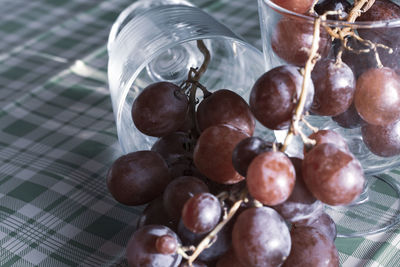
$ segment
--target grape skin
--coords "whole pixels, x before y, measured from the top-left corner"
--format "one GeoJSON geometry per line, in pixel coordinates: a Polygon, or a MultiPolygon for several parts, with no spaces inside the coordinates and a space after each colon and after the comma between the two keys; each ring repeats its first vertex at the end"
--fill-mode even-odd
{"type": "Polygon", "coordinates": [[[128,265],[131,267],[177,267],[181,261],[182,257],[178,254],[162,254],[156,252],[156,242],[157,238],[166,235],[168,235],[176,239],[179,244],[180,242],[176,234],[168,228],[164,226],[158,225],[149,225],[141,228],[136,231],[132,236],[128,242],[126,250],[126,256],[128,261],[128,265]]]}
{"type": "Polygon", "coordinates": [[[331,143],[324,143],[316,146],[307,153],[303,161],[302,168],[303,178],[308,188],[316,198],[325,203],[331,205],[345,205],[349,204],[357,198],[363,190],[364,182],[364,177],[361,165],[357,159],[349,152],[344,151],[331,143]]]}
{"type": "Polygon", "coordinates": [[[318,231],[328,237],[330,241],[331,239],[333,242],[336,238],[337,232],[336,225],[332,218],[327,214],[327,213],[323,212],[315,216],[311,217],[307,219],[297,222],[292,226],[295,227],[309,227],[317,229],[318,231]]]}
{"type": "Polygon", "coordinates": [[[293,227],[290,234],[292,242],[291,252],[284,264],[283,267],[309,267],[313,266],[324,267],[339,267],[339,259],[337,250],[332,240],[327,237],[314,228],[308,227],[299,227],[297,228],[293,227]]]}
{"type": "Polygon", "coordinates": [[[205,233],[211,231],[218,223],[221,216],[221,206],[219,200],[213,195],[209,193],[199,193],[194,196],[187,201],[184,205],[182,212],[182,220],[185,227],[194,233],[205,233]]]}
{"type": "Polygon", "coordinates": [[[357,110],[363,120],[370,124],[379,125],[388,125],[395,122],[396,120],[400,119],[400,76],[397,75],[395,71],[389,68],[384,67],[379,69],[370,69],[365,72],[358,78],[357,82],[354,102],[357,110]]]}
{"type": "Polygon", "coordinates": [[[233,250],[234,249],[231,249],[221,257],[219,258],[217,262],[216,267],[245,267],[245,265],[242,265],[237,258],[233,250]]]}
{"type": "Polygon", "coordinates": [[[120,157],[113,164],[109,170],[107,176],[107,184],[109,191],[116,200],[121,203],[127,205],[142,205],[152,200],[161,195],[167,185],[170,181],[170,176],[168,172],[168,167],[164,160],[158,153],[150,151],[136,151],[120,157]]]}
{"type": "Polygon", "coordinates": [[[316,141],[315,147],[316,146],[325,143],[330,143],[335,144],[335,146],[348,152],[350,151],[346,141],[345,140],[340,134],[332,130],[318,130],[318,131],[309,135],[309,138],[316,141]]]}
{"type": "Polygon", "coordinates": [[[228,125],[218,125],[214,126],[208,127],[200,136],[195,147],[194,154],[194,162],[199,171],[208,178],[216,182],[224,184],[230,184],[237,183],[245,178],[238,173],[237,173],[233,166],[232,159],[232,153],[236,145],[242,140],[248,137],[248,135],[228,125]]]}
{"type": "Polygon", "coordinates": [[[367,124],[362,127],[361,131],[364,143],[368,147],[370,151],[379,156],[384,157],[389,157],[394,156],[400,154],[400,121],[399,121],[387,126],[380,126],[367,124]]]}
{"type": "Polygon", "coordinates": [[[185,119],[188,108],[188,100],[185,94],[181,92],[179,87],[169,82],[158,82],[148,86],[138,95],[133,103],[131,113],[133,121],[138,130],[147,135],[151,136],[160,137],[176,131],[181,127],[185,119]]]}
{"type": "Polygon", "coordinates": [[[175,179],[170,183],[169,183],[164,192],[163,195],[164,206],[169,218],[176,222],[178,222],[181,216],[182,210],[185,203],[188,200],[196,194],[203,192],[209,192],[208,188],[206,184],[198,178],[189,176],[183,176],[175,179]]]}
{"type": "Polygon", "coordinates": [[[313,0],[300,0],[302,1],[296,0],[272,0],[272,2],[273,2],[281,7],[282,7],[291,11],[302,14],[308,11],[311,7],[313,3],[313,0]]]}
{"type": "Polygon", "coordinates": [[[243,266],[260,267],[271,267],[280,266],[289,254],[291,245],[290,234],[285,222],[279,214],[271,208],[265,207],[258,208],[251,208],[247,209],[240,214],[235,222],[232,234],[232,243],[235,254],[240,262],[243,266]]]}
{"type": "Polygon", "coordinates": [[[249,167],[247,173],[247,184],[250,195],[263,204],[272,206],[275,205],[280,204],[286,200],[290,195],[293,189],[296,179],[294,166],[286,155],[281,152],[270,151],[261,154],[254,158],[249,167]]]}
{"type": "Polygon", "coordinates": [[[146,225],[150,225],[154,224],[167,226],[168,227],[173,230],[175,230],[177,225],[176,224],[176,223],[169,219],[169,217],[165,210],[164,206],[163,199],[162,197],[158,197],[158,198],[150,202],[143,211],[138,220],[137,224],[137,228],[140,228],[146,225]]]}
{"type": "Polygon", "coordinates": [[[315,92],[313,102],[310,109],[313,113],[323,116],[336,116],[346,111],[352,103],[355,90],[355,77],[351,69],[344,63],[337,64],[335,60],[331,59],[323,59],[318,61],[311,74],[314,85],[315,92]]]}
{"type": "Polygon", "coordinates": [[[246,133],[250,136],[253,135],[255,127],[255,121],[248,105],[242,97],[231,91],[224,88],[213,93],[202,101],[199,103],[197,110],[197,119],[200,130],[203,131],[208,127],[222,124],[230,125],[246,133]]]}
{"type": "MultiPolygon", "coordinates": [[[[300,97],[303,78],[300,73],[297,67],[289,65],[285,65],[274,68],[262,75],[255,83],[252,88],[250,96],[250,107],[257,120],[267,128],[277,130],[286,129],[289,127],[293,112],[296,106],[294,99],[298,99],[300,97]]],[[[309,108],[313,100],[314,92],[314,87],[310,78],[306,96],[305,111],[309,108]]]]}
{"type": "Polygon", "coordinates": [[[343,113],[333,117],[332,118],[338,125],[344,128],[346,128],[351,129],[360,127],[363,123],[363,121],[359,115],[355,107],[354,102],[353,102],[351,106],[343,113]]]}

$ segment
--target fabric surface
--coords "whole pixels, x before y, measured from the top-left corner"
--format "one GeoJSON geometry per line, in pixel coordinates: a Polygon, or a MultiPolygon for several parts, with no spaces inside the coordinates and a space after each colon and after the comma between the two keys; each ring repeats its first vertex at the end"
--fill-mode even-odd
{"type": "MultiPolygon", "coordinates": [[[[124,0],[0,0],[0,266],[128,266],[124,256],[124,248],[135,227],[141,208],[129,207],[117,204],[107,191],[105,177],[108,167],[122,153],[118,142],[106,76],[107,57],[106,42],[111,25],[121,11],[134,1],[124,0]]],[[[336,242],[342,266],[400,266],[400,230],[395,226],[391,231],[364,238],[338,238],[336,242]]],[[[191,0],[194,4],[206,10],[257,47],[261,48],[256,0],[191,0]]],[[[380,193],[388,205],[379,208],[393,208],[397,199],[385,193],[378,184],[373,189],[380,193]]],[[[400,179],[400,171],[394,170],[384,175],[392,179],[400,179]]]]}

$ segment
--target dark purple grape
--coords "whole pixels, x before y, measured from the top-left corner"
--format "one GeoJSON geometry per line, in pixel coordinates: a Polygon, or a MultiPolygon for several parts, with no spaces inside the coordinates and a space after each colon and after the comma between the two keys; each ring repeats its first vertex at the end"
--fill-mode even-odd
{"type": "Polygon", "coordinates": [[[311,7],[314,1],[312,0],[273,0],[271,1],[278,5],[280,5],[279,6],[291,11],[302,14],[307,12],[311,7]]]}
{"type": "Polygon", "coordinates": [[[249,167],[247,173],[247,185],[250,195],[265,205],[269,205],[271,206],[280,204],[287,200],[292,192],[296,178],[294,166],[286,155],[282,152],[269,151],[261,154],[254,158],[249,167]]]}
{"type": "MultiPolygon", "coordinates": [[[[342,57],[342,61],[348,65],[352,70],[356,78],[357,78],[368,69],[377,67],[376,66],[376,60],[373,52],[367,53],[355,53],[355,52],[344,49],[342,57]]],[[[349,37],[351,38],[348,38],[348,46],[357,51],[358,50],[366,49],[367,47],[364,46],[357,41],[353,38],[349,37]]]]}
{"type": "MultiPolygon", "coordinates": [[[[276,130],[283,129],[287,129],[290,123],[296,104],[294,100],[300,97],[303,78],[297,67],[286,65],[277,67],[263,74],[255,83],[252,88],[250,96],[250,107],[257,120],[267,128],[276,130]]],[[[310,78],[306,99],[305,110],[311,105],[314,94],[314,87],[310,78]]]]}
{"type": "Polygon", "coordinates": [[[248,105],[242,97],[234,92],[226,89],[222,89],[213,93],[202,101],[200,103],[197,109],[197,119],[200,130],[202,131],[211,126],[215,126],[221,124],[225,124],[230,125],[246,133],[250,136],[253,135],[255,127],[255,121],[248,105]]]}
{"type": "Polygon", "coordinates": [[[158,253],[164,254],[166,255],[176,253],[176,251],[178,247],[178,242],[175,237],[167,234],[162,236],[161,236],[156,239],[156,243],[155,246],[158,253]]]}
{"type": "Polygon", "coordinates": [[[110,192],[117,201],[126,205],[142,205],[152,200],[161,195],[167,185],[170,181],[170,176],[168,172],[168,167],[164,160],[158,153],[150,151],[136,151],[120,157],[113,164],[107,174],[107,185],[110,192]]]}
{"type": "Polygon", "coordinates": [[[217,262],[216,267],[245,267],[245,265],[242,265],[237,258],[233,250],[234,249],[231,249],[221,257],[219,259],[217,262]]]}
{"type": "Polygon", "coordinates": [[[346,141],[345,140],[340,134],[332,130],[320,130],[316,132],[309,135],[309,138],[316,141],[315,147],[316,146],[325,143],[331,143],[336,145],[339,149],[343,149],[345,151],[350,151],[346,141]]]}
{"type": "Polygon", "coordinates": [[[209,127],[201,134],[195,147],[194,156],[194,162],[198,170],[208,178],[216,182],[224,184],[230,184],[237,183],[245,178],[238,173],[237,173],[233,166],[232,159],[232,153],[236,145],[242,140],[248,137],[248,135],[228,125],[218,125],[209,127]]]}
{"type": "Polygon", "coordinates": [[[258,208],[251,208],[247,209],[240,214],[235,222],[232,234],[232,243],[236,257],[244,266],[261,267],[267,267],[280,266],[289,254],[291,245],[290,235],[286,223],[276,211],[267,207],[262,207],[258,208]]]}
{"type": "MultiPolygon", "coordinates": [[[[314,26],[311,19],[309,23],[308,21],[301,21],[291,18],[283,17],[272,30],[271,39],[271,45],[272,49],[277,55],[288,63],[298,66],[304,66],[308,58],[312,43],[314,30],[314,26]]],[[[328,33],[321,26],[320,31],[320,36],[318,53],[324,58],[328,55],[331,48],[331,39],[328,33]]]]}
{"type": "Polygon", "coordinates": [[[316,199],[307,188],[303,180],[302,176],[302,172],[301,168],[302,160],[298,158],[290,158],[295,168],[296,172],[296,181],[292,192],[290,196],[286,201],[281,204],[277,205],[273,207],[284,219],[291,223],[311,217],[315,214],[322,212],[322,206],[321,202],[316,199]]]}
{"type": "Polygon", "coordinates": [[[147,86],[137,97],[133,103],[132,110],[131,112],[133,121],[138,130],[147,135],[152,136],[160,137],[176,131],[181,127],[184,122],[188,108],[188,100],[186,95],[182,92],[178,86],[168,82],[159,82],[147,86]]]}
{"type": "Polygon", "coordinates": [[[354,100],[355,106],[362,119],[366,121],[367,123],[377,125],[389,125],[400,119],[400,77],[394,70],[384,67],[382,68],[374,69],[370,69],[362,74],[357,81],[357,87],[354,100]]]}
{"type": "Polygon", "coordinates": [[[352,6],[348,1],[344,0],[323,0],[318,2],[319,3],[315,5],[315,10],[319,15],[323,15],[325,12],[330,11],[337,11],[341,10],[342,12],[340,16],[338,15],[328,15],[327,18],[333,20],[345,19],[352,8],[352,6]]]}
{"type": "Polygon", "coordinates": [[[238,173],[243,176],[246,176],[247,171],[248,167],[253,159],[258,155],[264,152],[272,150],[272,143],[264,140],[258,137],[251,137],[244,139],[237,144],[233,152],[232,157],[233,166],[238,173]]]}
{"type": "MultiPolygon", "coordinates": [[[[233,223],[229,222],[228,224],[223,227],[221,231],[217,233],[216,241],[208,248],[202,251],[198,258],[203,261],[208,262],[213,261],[217,259],[231,248],[231,239],[233,223]]],[[[178,234],[182,241],[183,245],[193,245],[197,246],[207,235],[208,233],[201,234],[197,234],[187,229],[181,220],[178,227],[178,234]]]]}
{"type": "Polygon", "coordinates": [[[182,220],[185,227],[191,231],[195,233],[205,233],[211,231],[218,223],[221,216],[221,206],[219,200],[213,195],[209,193],[199,193],[194,196],[187,201],[184,205],[182,212],[182,220]]]}
{"type": "Polygon", "coordinates": [[[338,252],[333,241],[318,231],[317,229],[309,227],[299,227],[297,228],[293,227],[290,234],[291,235],[292,245],[290,254],[282,267],[309,267],[313,266],[324,267],[339,267],[339,261],[338,252]]]}
{"type": "Polygon", "coordinates": [[[207,192],[209,191],[207,185],[203,181],[198,178],[189,176],[183,176],[175,179],[167,186],[163,194],[164,206],[169,218],[176,222],[180,219],[183,207],[186,201],[198,193],[207,192]]]}
{"type": "Polygon", "coordinates": [[[127,246],[126,253],[127,260],[130,267],[151,267],[158,266],[173,267],[177,267],[181,261],[181,256],[176,253],[168,254],[164,254],[157,252],[156,244],[158,239],[163,236],[168,235],[175,239],[177,243],[181,243],[180,242],[176,234],[168,228],[164,226],[158,225],[149,225],[141,228],[136,231],[130,239],[127,246]]]}
{"type": "Polygon", "coordinates": [[[384,157],[389,157],[394,156],[400,154],[400,120],[394,123],[387,126],[380,126],[367,124],[362,127],[361,131],[364,143],[368,147],[370,151],[379,156],[384,157]]]}
{"type": "Polygon", "coordinates": [[[175,132],[162,137],[155,142],[152,147],[150,151],[158,152],[165,160],[169,166],[171,166],[182,158],[185,157],[189,159],[192,158],[193,151],[194,147],[194,140],[191,139],[187,133],[181,132],[175,132]]]}
{"type": "Polygon", "coordinates": [[[338,125],[344,128],[346,128],[351,129],[360,127],[363,123],[363,121],[359,115],[355,107],[354,103],[352,103],[352,105],[343,113],[333,117],[332,118],[338,125]]]}
{"type": "Polygon", "coordinates": [[[352,103],[356,86],[355,83],[355,78],[351,69],[344,63],[337,64],[334,59],[323,59],[318,61],[311,74],[314,85],[315,92],[313,102],[310,109],[313,113],[324,116],[336,116],[346,111],[352,103]]]}
{"type": "Polygon", "coordinates": [[[169,219],[169,217],[164,207],[163,199],[162,197],[158,197],[158,198],[150,202],[143,211],[138,220],[137,224],[137,228],[140,228],[146,225],[156,224],[159,225],[163,225],[168,227],[173,230],[175,230],[177,226],[176,223],[169,219]]]}
{"type": "Polygon", "coordinates": [[[349,204],[357,198],[361,193],[363,189],[365,181],[361,164],[351,153],[343,150],[331,143],[324,143],[316,146],[307,153],[303,161],[302,168],[303,179],[308,188],[316,198],[329,205],[345,205],[349,204]]]}
{"type": "Polygon", "coordinates": [[[322,212],[317,215],[295,223],[293,227],[309,227],[317,229],[318,231],[328,237],[330,241],[331,239],[333,242],[336,238],[337,232],[336,225],[332,218],[326,213],[322,212]]]}

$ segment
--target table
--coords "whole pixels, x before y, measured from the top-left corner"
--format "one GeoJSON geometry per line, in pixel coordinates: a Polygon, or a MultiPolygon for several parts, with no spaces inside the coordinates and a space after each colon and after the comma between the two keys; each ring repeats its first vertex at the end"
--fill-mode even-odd
{"type": "MultiPolygon", "coordinates": [[[[126,266],[124,248],[135,227],[140,209],[117,204],[107,191],[105,177],[108,167],[122,153],[119,147],[108,89],[106,72],[107,60],[106,42],[110,26],[121,11],[134,1],[124,0],[0,0],[0,216],[0,266],[126,266]]],[[[400,231],[397,226],[389,232],[364,238],[336,239],[342,266],[400,266],[400,231]]],[[[194,4],[206,10],[256,46],[261,49],[256,0],[191,0],[194,4]]],[[[400,178],[400,171],[394,170],[386,175],[400,178]]]]}

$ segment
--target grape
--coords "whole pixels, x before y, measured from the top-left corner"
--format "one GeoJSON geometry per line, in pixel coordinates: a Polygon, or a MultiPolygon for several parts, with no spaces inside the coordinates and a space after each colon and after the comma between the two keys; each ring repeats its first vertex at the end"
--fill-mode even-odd
{"type": "MultiPolygon", "coordinates": [[[[342,56],[342,60],[351,68],[356,78],[357,77],[358,77],[368,69],[376,67],[376,61],[373,52],[367,53],[355,53],[355,52],[344,49],[342,56]]],[[[366,49],[367,48],[353,38],[349,37],[348,40],[348,46],[356,50],[366,49]]]]}
{"type": "Polygon", "coordinates": [[[311,217],[301,221],[295,223],[293,227],[309,227],[317,229],[318,231],[328,237],[330,241],[331,240],[334,241],[336,237],[337,233],[337,231],[335,223],[331,217],[327,214],[327,213],[323,212],[318,214],[318,216],[311,217]]]}
{"type": "Polygon", "coordinates": [[[194,196],[187,201],[184,205],[182,212],[182,219],[184,226],[194,233],[205,233],[211,231],[218,223],[221,216],[221,206],[219,200],[213,195],[209,193],[199,193],[194,196]]]}
{"type": "Polygon", "coordinates": [[[179,266],[180,267],[207,267],[207,265],[203,262],[196,260],[195,260],[192,265],[193,266],[189,266],[189,264],[187,263],[182,262],[179,266]]]}
{"type": "Polygon", "coordinates": [[[188,100],[186,95],[182,92],[181,92],[179,87],[169,82],[159,82],[150,85],[143,89],[143,90],[137,97],[133,103],[132,110],[131,112],[133,121],[138,130],[147,135],[159,137],[173,132],[179,129],[184,122],[188,108],[188,100]]]}
{"type": "Polygon", "coordinates": [[[247,103],[241,96],[227,89],[222,89],[213,93],[202,101],[197,108],[197,119],[200,130],[203,131],[208,127],[222,124],[228,124],[246,133],[250,136],[253,135],[255,126],[255,121],[247,103]]]}
{"type": "Polygon", "coordinates": [[[315,10],[319,15],[323,15],[325,12],[330,11],[337,11],[341,10],[342,12],[340,16],[338,15],[328,15],[327,18],[328,19],[334,20],[345,19],[350,11],[352,7],[352,6],[348,1],[344,0],[323,0],[318,2],[319,3],[315,5],[315,10]]]}
{"type": "MultiPolygon", "coordinates": [[[[291,120],[293,112],[296,106],[294,99],[298,99],[300,96],[303,78],[297,67],[288,65],[277,67],[263,74],[254,84],[250,95],[250,107],[257,120],[267,128],[276,130],[283,129],[287,129],[291,120]]],[[[310,78],[306,99],[305,110],[311,105],[314,93],[314,87],[310,78]]]]}
{"type": "Polygon", "coordinates": [[[360,127],[363,123],[363,121],[359,115],[355,107],[354,103],[352,103],[352,105],[343,113],[333,117],[332,118],[338,125],[344,128],[348,128],[351,129],[360,127]]]}
{"type": "Polygon", "coordinates": [[[325,267],[339,267],[339,259],[337,250],[332,240],[331,240],[314,228],[306,227],[300,227],[296,228],[292,228],[290,235],[291,235],[292,245],[290,254],[282,267],[308,267],[312,266],[325,267]]]}
{"type": "Polygon", "coordinates": [[[152,147],[150,151],[158,152],[165,160],[169,166],[173,165],[183,157],[192,158],[192,154],[194,147],[193,141],[187,133],[181,132],[174,132],[162,137],[155,142],[152,147]]]}
{"type": "Polygon", "coordinates": [[[313,102],[310,109],[313,113],[324,116],[336,116],[346,111],[352,103],[355,90],[355,78],[351,69],[344,63],[337,64],[334,59],[323,59],[318,61],[311,74],[314,85],[315,92],[313,102]]]}
{"type": "Polygon", "coordinates": [[[237,183],[245,178],[235,171],[232,161],[232,153],[236,145],[242,140],[249,136],[244,133],[233,128],[227,125],[218,125],[209,127],[201,134],[195,147],[194,154],[194,162],[199,171],[213,181],[224,184],[230,184],[237,183]]]}
{"type": "Polygon", "coordinates": [[[181,256],[175,253],[171,254],[166,254],[158,253],[156,249],[157,240],[161,237],[167,235],[173,238],[178,244],[179,242],[178,238],[175,233],[168,228],[164,226],[158,225],[149,225],[143,227],[139,229],[133,234],[128,243],[126,251],[126,256],[130,267],[152,267],[156,266],[165,267],[177,267],[181,261],[181,256]]]}
{"type": "Polygon", "coordinates": [[[316,198],[329,205],[344,205],[349,204],[357,198],[363,190],[364,182],[364,177],[362,168],[359,162],[350,152],[344,151],[331,143],[324,143],[316,146],[307,153],[303,161],[302,168],[303,179],[309,189],[316,198]]]}
{"type": "MultiPolygon", "coordinates": [[[[357,21],[377,21],[394,20],[400,18],[400,6],[391,1],[385,0],[376,0],[373,5],[369,8],[367,12],[363,12],[357,19],[357,21]]],[[[377,43],[386,44],[384,45],[392,46],[398,44],[399,40],[399,31],[398,27],[380,27],[382,28],[362,29],[358,29],[358,32],[362,38],[377,43]]]]}
{"type": "Polygon", "coordinates": [[[258,137],[250,137],[245,139],[244,139],[237,144],[233,152],[232,157],[233,166],[238,173],[243,176],[246,176],[247,171],[248,167],[253,159],[258,155],[264,152],[270,151],[272,148],[272,143],[264,140],[258,137]]]}
{"type": "Polygon", "coordinates": [[[144,204],[154,199],[160,195],[170,181],[170,178],[167,165],[163,159],[158,153],[150,151],[136,151],[120,157],[113,164],[107,174],[107,184],[109,191],[116,200],[125,205],[139,205],[144,204]]]}
{"type": "Polygon", "coordinates": [[[176,222],[180,219],[183,207],[186,201],[198,193],[205,192],[209,191],[207,186],[204,182],[199,179],[195,177],[187,176],[183,176],[175,179],[167,186],[163,194],[164,206],[167,213],[172,220],[176,222]]]}
{"type": "MultiPolygon", "coordinates": [[[[215,260],[228,251],[231,247],[231,237],[232,233],[233,221],[232,221],[225,225],[222,229],[217,235],[216,240],[210,247],[202,251],[198,258],[203,261],[207,262],[215,260]]],[[[187,229],[181,220],[178,227],[178,233],[184,245],[197,245],[206,237],[208,233],[201,234],[197,234],[187,229]]]]}
{"type": "Polygon", "coordinates": [[[302,14],[308,11],[311,7],[313,3],[313,0],[273,0],[271,1],[278,5],[280,5],[279,6],[291,11],[302,14]]]}
{"type": "Polygon", "coordinates": [[[165,210],[164,206],[163,199],[162,197],[159,197],[149,203],[143,211],[137,222],[137,228],[140,228],[146,225],[156,224],[161,225],[167,226],[171,229],[175,229],[176,227],[176,223],[169,219],[169,217],[165,210]]]}
{"type": "Polygon", "coordinates": [[[370,151],[379,156],[384,157],[388,157],[398,155],[400,154],[400,120],[390,125],[386,126],[368,125],[370,124],[364,125],[361,129],[362,136],[365,144],[369,149],[370,151]]]}
{"type": "Polygon", "coordinates": [[[290,195],[293,189],[295,182],[295,170],[293,165],[287,156],[281,152],[270,151],[261,154],[254,158],[249,167],[247,173],[247,184],[250,195],[265,205],[276,205],[285,201],[290,195]]]}
{"type": "Polygon", "coordinates": [[[238,217],[234,225],[232,235],[232,243],[236,257],[237,257],[241,264],[245,266],[260,267],[280,266],[289,254],[291,245],[290,234],[285,222],[279,214],[271,208],[265,207],[258,208],[249,208],[242,212],[238,217]]]}
{"type": "Polygon", "coordinates": [[[330,143],[335,144],[336,147],[345,151],[350,151],[348,146],[344,138],[338,133],[332,130],[320,130],[310,135],[309,134],[309,138],[316,141],[315,147],[316,146],[325,143],[330,143]]]}
{"type": "MultiPolygon", "coordinates": [[[[277,55],[288,63],[299,66],[304,66],[308,58],[312,43],[314,30],[314,26],[311,19],[309,23],[306,21],[299,21],[289,18],[283,17],[273,29],[271,40],[271,45],[272,49],[277,55]]],[[[320,31],[320,36],[318,53],[323,57],[327,56],[331,48],[331,39],[328,33],[321,26],[320,31]]]]}
{"type": "Polygon", "coordinates": [[[355,105],[358,112],[364,121],[370,124],[379,125],[388,125],[395,122],[396,120],[400,119],[400,76],[397,75],[394,70],[384,67],[379,69],[370,69],[362,74],[357,81],[355,96],[355,105]]]}
{"type": "Polygon", "coordinates": [[[235,254],[233,250],[234,249],[231,249],[221,257],[219,259],[217,262],[216,267],[246,267],[240,263],[235,254]]]}
{"type": "Polygon", "coordinates": [[[294,187],[292,192],[290,196],[286,201],[281,204],[277,205],[273,207],[284,219],[290,222],[296,222],[300,220],[308,218],[314,215],[322,210],[322,206],[321,202],[316,199],[307,188],[303,180],[302,176],[302,172],[301,168],[302,160],[298,158],[290,158],[295,168],[296,172],[296,179],[294,187]]]}
{"type": "Polygon", "coordinates": [[[166,255],[175,253],[177,249],[178,245],[176,238],[170,235],[166,234],[166,235],[161,236],[156,239],[156,243],[155,246],[158,253],[161,253],[166,255]]]}

